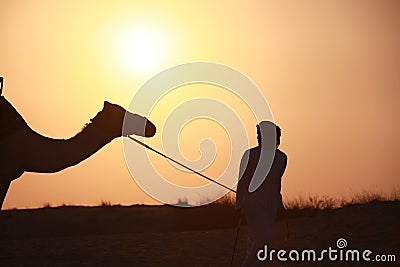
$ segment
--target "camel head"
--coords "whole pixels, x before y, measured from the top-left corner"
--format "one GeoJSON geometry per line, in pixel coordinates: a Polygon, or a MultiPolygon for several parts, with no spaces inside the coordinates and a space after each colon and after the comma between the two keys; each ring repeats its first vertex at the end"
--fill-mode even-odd
{"type": "Polygon", "coordinates": [[[105,100],[103,108],[91,121],[96,124],[105,131],[111,134],[111,136],[115,138],[117,137],[131,135],[133,134],[146,137],[151,137],[155,135],[156,131],[155,125],[146,118],[136,114],[127,111],[119,105],[113,104],[105,100]]]}

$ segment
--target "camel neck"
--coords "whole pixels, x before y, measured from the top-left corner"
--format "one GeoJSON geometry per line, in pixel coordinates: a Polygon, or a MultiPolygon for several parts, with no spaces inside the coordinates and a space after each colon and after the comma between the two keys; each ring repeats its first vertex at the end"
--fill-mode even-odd
{"type": "Polygon", "coordinates": [[[50,173],[57,172],[61,170],[75,165],[88,158],[104,146],[113,140],[113,137],[99,128],[96,124],[90,123],[83,128],[76,136],[68,139],[54,139],[43,136],[35,132],[31,131],[29,135],[24,134],[24,154],[26,165],[25,171],[50,173]]]}

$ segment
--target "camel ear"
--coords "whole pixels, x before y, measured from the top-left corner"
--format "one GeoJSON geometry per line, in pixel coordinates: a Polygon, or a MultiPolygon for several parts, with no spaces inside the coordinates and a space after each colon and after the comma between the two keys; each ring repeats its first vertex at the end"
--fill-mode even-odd
{"type": "Polygon", "coordinates": [[[103,110],[112,110],[114,106],[118,106],[114,104],[113,104],[108,101],[104,101],[103,110]]]}

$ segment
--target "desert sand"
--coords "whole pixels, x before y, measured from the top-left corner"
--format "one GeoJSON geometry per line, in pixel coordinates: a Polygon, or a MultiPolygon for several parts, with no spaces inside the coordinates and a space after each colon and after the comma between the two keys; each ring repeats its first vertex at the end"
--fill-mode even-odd
{"type": "MultiPolygon", "coordinates": [[[[239,217],[232,207],[220,205],[210,205],[205,207],[191,208],[179,208],[168,206],[137,206],[69,207],[47,208],[28,210],[10,210],[2,211],[0,217],[0,266],[229,266],[239,217]]],[[[399,266],[400,258],[400,201],[373,201],[369,203],[352,205],[343,208],[322,210],[310,209],[288,211],[289,236],[285,249],[300,249],[305,248],[324,249],[330,246],[336,248],[336,239],[345,238],[348,243],[347,248],[370,249],[375,254],[395,254],[397,262],[392,263],[362,262],[331,262],[326,260],[322,262],[288,262],[284,264],[275,262],[272,266],[399,266]]],[[[245,256],[247,236],[247,227],[244,223],[241,227],[233,266],[240,266],[245,256]]]]}

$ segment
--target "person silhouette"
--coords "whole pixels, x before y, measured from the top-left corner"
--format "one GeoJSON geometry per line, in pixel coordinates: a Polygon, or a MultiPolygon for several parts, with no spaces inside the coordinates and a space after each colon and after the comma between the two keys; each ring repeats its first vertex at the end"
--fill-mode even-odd
{"type": "MultiPolygon", "coordinates": [[[[83,127],[82,131],[73,137],[68,139],[55,139],[44,136],[32,130],[11,103],[6,100],[4,96],[0,93],[0,207],[1,208],[10,185],[12,181],[18,178],[25,172],[54,173],[75,165],[86,159],[117,137],[125,136],[133,134],[147,137],[151,137],[155,135],[156,129],[155,125],[146,118],[136,114],[128,112],[120,106],[106,101],[104,103],[103,109],[83,127]]],[[[0,92],[2,93],[3,78],[0,76],[0,92]]]]}
{"type": "Polygon", "coordinates": [[[240,167],[240,171],[236,197],[236,209],[240,210],[245,217],[248,225],[248,233],[247,254],[242,266],[262,266],[266,264],[257,259],[257,252],[266,245],[271,245],[273,240],[273,232],[274,224],[278,217],[282,216],[284,209],[281,192],[281,180],[286,168],[287,162],[287,157],[285,153],[278,149],[280,142],[281,131],[280,127],[269,121],[262,121],[257,126],[257,134],[258,146],[248,150],[244,153],[240,167]],[[276,149],[272,164],[261,185],[253,192],[249,191],[250,181],[254,178],[256,169],[258,164],[269,164],[266,162],[260,162],[261,150],[266,149],[262,137],[267,135],[268,131],[272,126],[276,131],[276,149]]]}

